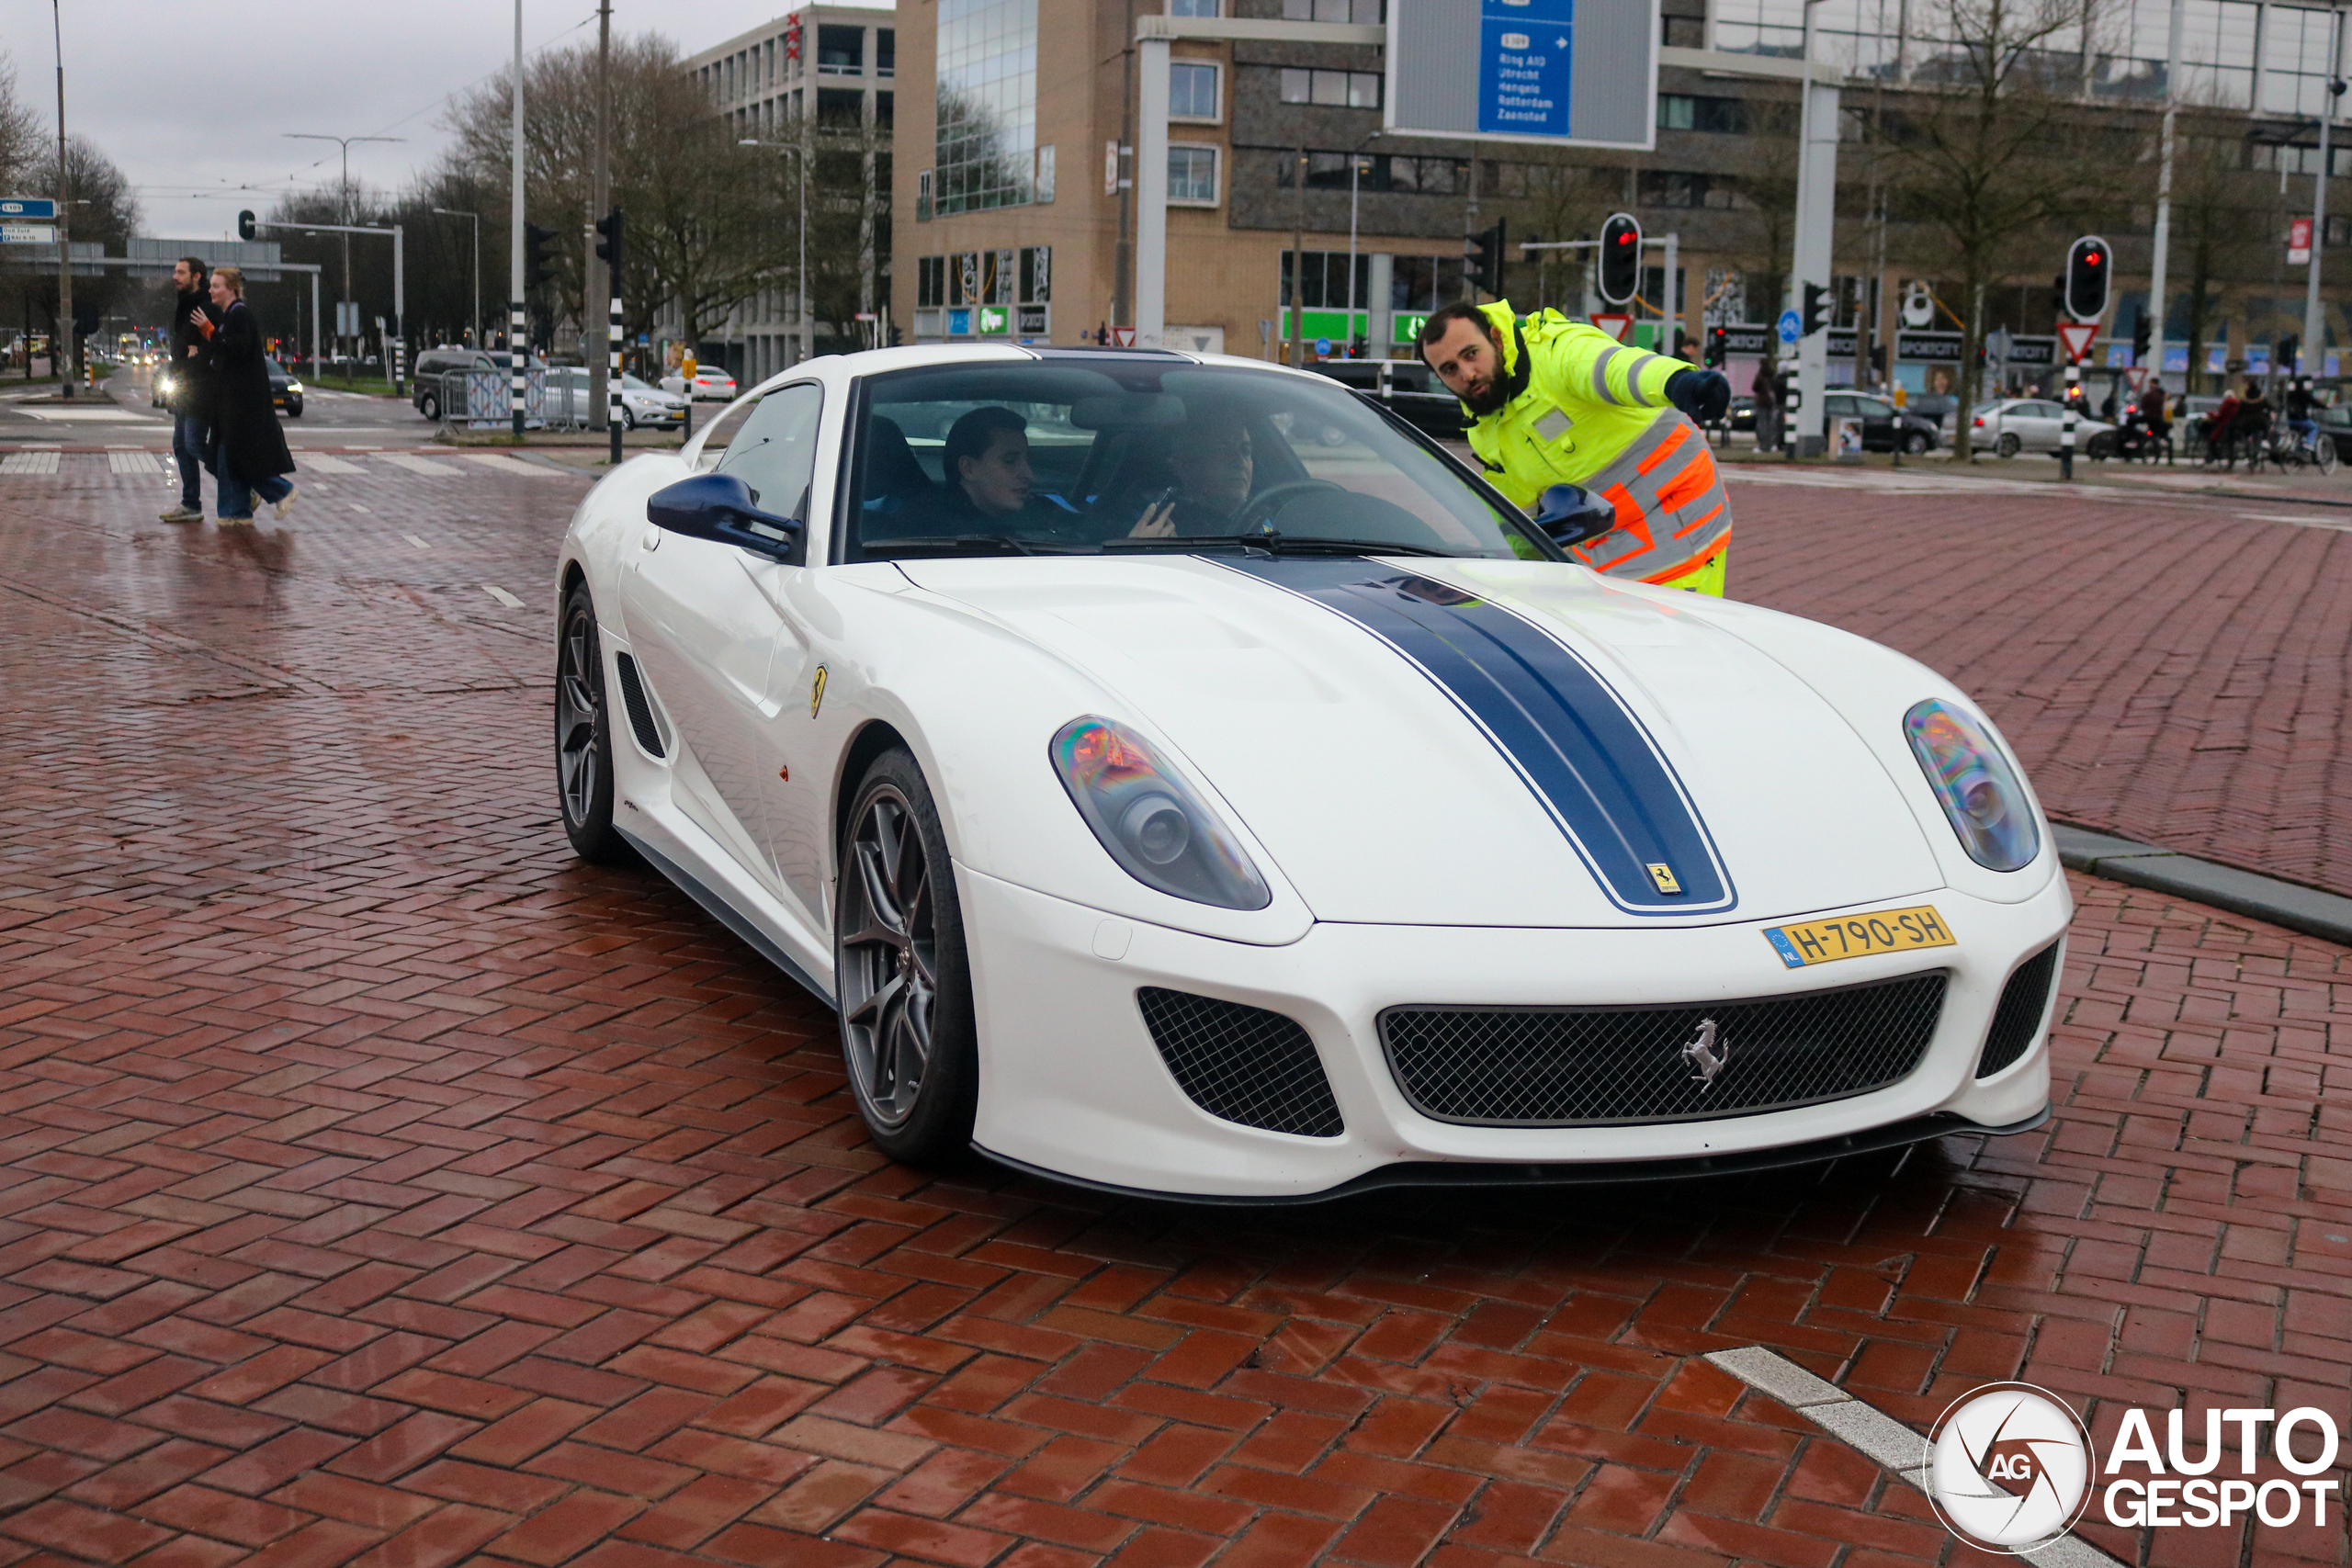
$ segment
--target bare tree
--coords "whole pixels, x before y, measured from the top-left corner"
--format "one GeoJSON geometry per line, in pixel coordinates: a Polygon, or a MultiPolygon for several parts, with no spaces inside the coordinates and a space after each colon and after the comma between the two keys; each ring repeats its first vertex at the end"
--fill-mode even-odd
{"type": "Polygon", "coordinates": [[[1886,117],[1896,210],[1934,236],[1939,274],[1955,284],[1965,317],[1955,455],[1964,462],[1971,455],[1971,426],[1965,412],[1978,398],[1983,291],[2011,271],[2021,242],[2052,232],[2059,218],[2079,211],[2089,194],[2099,125],[2075,99],[2081,51],[2071,43],[2083,17],[2081,0],[1928,0],[1916,11],[1928,54],[1900,110],[1886,117]]]}
{"type": "Polygon", "coordinates": [[[6,51],[0,51],[0,188],[18,189],[35,160],[42,138],[40,118],[19,95],[13,60],[6,51]]]}
{"type": "Polygon", "coordinates": [[[2184,116],[2176,145],[2171,236],[2176,268],[2188,298],[2188,389],[2197,390],[2206,346],[2222,315],[2228,287],[2251,280],[2256,268],[2273,256],[2285,215],[2275,186],[2245,169],[2245,143],[2237,132],[2245,118],[2214,109],[2184,116]]]}
{"type": "MultiPolygon", "coordinates": [[[[773,152],[738,146],[740,136],[684,76],[674,44],[657,35],[615,39],[610,62],[612,198],[628,212],[624,299],[629,330],[645,330],[661,304],[675,304],[690,343],[757,292],[790,277],[794,256],[790,214],[779,196],[773,152]]],[[[544,54],[526,68],[525,148],[531,220],[557,231],[556,316],[575,323],[583,319],[584,247],[596,102],[596,50],[585,44],[544,54]]],[[[469,180],[483,193],[484,265],[494,277],[503,276],[508,200],[502,181],[510,158],[511,81],[503,76],[455,105],[447,122],[456,140],[449,164],[435,178],[469,180]]]]}

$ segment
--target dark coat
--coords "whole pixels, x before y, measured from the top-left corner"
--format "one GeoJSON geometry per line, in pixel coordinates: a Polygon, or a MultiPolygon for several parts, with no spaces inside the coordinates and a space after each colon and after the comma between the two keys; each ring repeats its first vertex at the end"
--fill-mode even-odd
{"type": "Polygon", "coordinates": [[[217,326],[222,313],[210,302],[208,292],[178,293],[174,314],[169,368],[175,373],[175,388],[168,402],[175,414],[187,418],[206,419],[209,416],[213,371],[207,341],[189,320],[191,310],[200,310],[217,326]]]}
{"type": "Polygon", "coordinates": [[[214,371],[212,421],[215,439],[238,476],[249,483],[269,477],[292,473],[296,469],[274,408],[262,333],[252,309],[242,299],[231,303],[212,338],[209,356],[214,371]]]}

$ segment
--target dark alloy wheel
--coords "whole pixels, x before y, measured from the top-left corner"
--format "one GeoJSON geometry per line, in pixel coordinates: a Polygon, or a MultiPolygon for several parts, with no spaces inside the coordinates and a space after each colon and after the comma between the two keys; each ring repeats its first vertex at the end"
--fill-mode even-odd
{"type": "Polygon", "coordinates": [[[1914,429],[1905,433],[1902,441],[1902,449],[1905,454],[1917,457],[1926,455],[1930,449],[1929,438],[1925,432],[1914,429]]]}
{"type": "Polygon", "coordinates": [[[563,825],[575,852],[591,863],[608,863],[627,859],[631,852],[613,825],[613,750],[600,646],[593,601],[584,584],[575,587],[566,598],[561,619],[555,697],[555,749],[563,825]]]}
{"type": "Polygon", "coordinates": [[[835,905],[836,982],[844,1060],[859,1110],[876,1144],[900,1161],[935,1161],[960,1154],[970,1143],[977,1093],[978,1062],[970,986],[953,870],[929,788],[910,753],[896,748],[878,757],[858,787],[842,851],[835,905]]]}

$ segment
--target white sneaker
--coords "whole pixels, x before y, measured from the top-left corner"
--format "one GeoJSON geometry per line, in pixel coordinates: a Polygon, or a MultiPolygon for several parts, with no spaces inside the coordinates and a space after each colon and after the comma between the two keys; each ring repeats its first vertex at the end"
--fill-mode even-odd
{"type": "Polygon", "coordinates": [[[168,523],[201,522],[205,514],[200,508],[192,508],[182,505],[160,514],[160,520],[168,523]]]}
{"type": "Polygon", "coordinates": [[[286,495],[274,503],[273,511],[274,518],[281,521],[287,517],[299,493],[299,487],[289,487],[286,495]]]}

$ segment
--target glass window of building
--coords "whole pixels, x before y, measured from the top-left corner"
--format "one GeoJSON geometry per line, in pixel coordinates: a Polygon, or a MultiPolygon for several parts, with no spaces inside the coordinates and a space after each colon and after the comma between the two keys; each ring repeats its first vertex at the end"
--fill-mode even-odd
{"type": "Polygon", "coordinates": [[[876,30],[876,69],[878,75],[888,76],[895,75],[895,28],[884,28],[876,30]]]}
{"type": "Polygon", "coordinates": [[[1377,73],[1283,67],[1280,73],[1280,96],[1282,102],[1368,108],[1381,107],[1383,77],[1377,73]]]}
{"type": "Polygon", "coordinates": [[[1384,0],[1283,0],[1283,19],[1380,25],[1385,21],[1384,0]]]}
{"type": "Polygon", "coordinates": [[[1170,115],[1171,118],[1213,122],[1220,118],[1219,66],[1215,63],[1178,61],[1170,65],[1170,115]]]}
{"type": "Polygon", "coordinates": [[[1219,0],[1169,0],[1167,15],[1187,17],[1216,17],[1220,15],[1219,0]]]}
{"type": "Polygon", "coordinates": [[[1213,206],[1217,203],[1217,147],[1173,145],[1170,146],[1168,201],[1174,204],[1213,206]]]}
{"type": "Polygon", "coordinates": [[[818,29],[818,69],[820,73],[856,73],[863,70],[865,28],[857,26],[822,25],[818,29]]]}
{"type": "Polygon", "coordinates": [[[1036,0],[940,0],[937,27],[937,99],[934,212],[943,215],[1027,204],[1034,199],[1035,156],[1036,0]]]}

